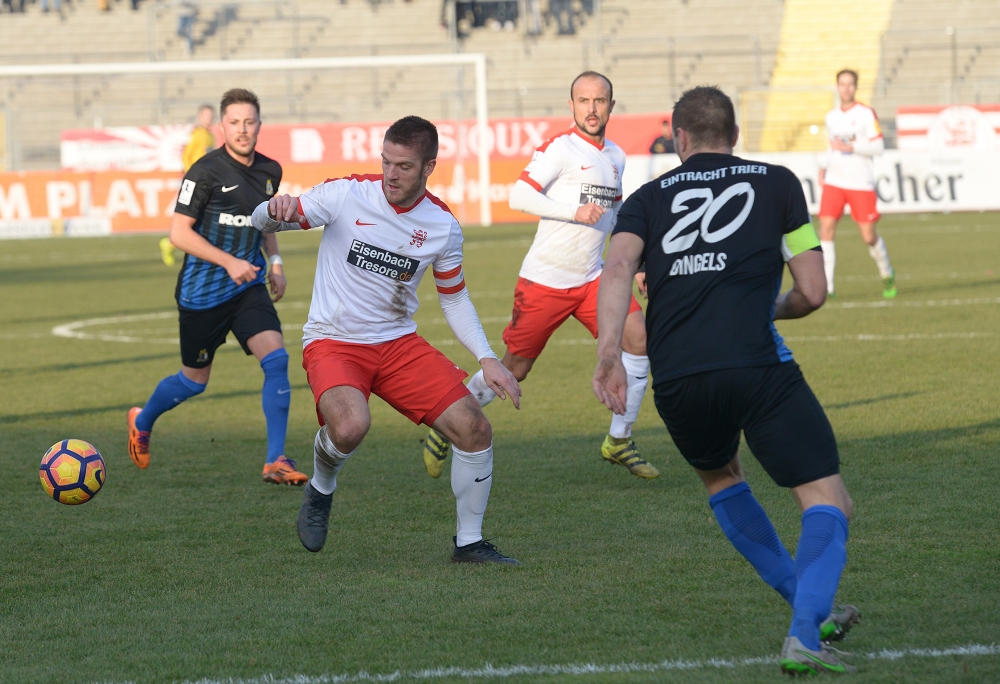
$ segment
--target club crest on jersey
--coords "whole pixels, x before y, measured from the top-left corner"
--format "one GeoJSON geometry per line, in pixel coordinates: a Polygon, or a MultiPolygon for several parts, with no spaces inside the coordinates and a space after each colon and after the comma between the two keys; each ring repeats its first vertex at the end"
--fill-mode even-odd
{"type": "Polygon", "coordinates": [[[411,281],[416,273],[420,263],[418,260],[382,249],[355,239],[351,244],[347,257],[347,262],[359,268],[397,281],[406,282],[411,281]]]}
{"type": "Polygon", "coordinates": [[[267,179],[265,187],[265,194],[270,196],[274,194],[274,190],[273,185],[271,179],[267,179]]]}
{"type": "Polygon", "coordinates": [[[619,179],[619,170],[616,164],[612,164],[612,166],[614,174],[614,178],[617,182],[619,179]]]}
{"type": "Polygon", "coordinates": [[[428,237],[427,231],[420,230],[418,229],[414,229],[412,238],[409,244],[418,248],[422,247],[424,242],[428,237]]]}

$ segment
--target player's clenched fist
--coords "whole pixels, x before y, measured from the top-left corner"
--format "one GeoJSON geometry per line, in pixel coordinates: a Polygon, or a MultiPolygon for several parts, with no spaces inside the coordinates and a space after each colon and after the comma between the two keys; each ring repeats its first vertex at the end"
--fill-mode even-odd
{"type": "Polygon", "coordinates": [[[268,203],[268,212],[270,217],[275,220],[290,223],[299,223],[305,218],[298,213],[298,198],[285,194],[279,196],[275,196],[270,199],[268,203]]]}
{"type": "Polygon", "coordinates": [[[606,208],[594,203],[588,203],[579,207],[576,212],[574,218],[575,222],[593,226],[606,212],[606,208]]]}
{"type": "Polygon", "coordinates": [[[260,267],[256,266],[245,260],[235,258],[225,265],[225,269],[232,280],[238,285],[249,283],[256,279],[260,267]]]}
{"type": "Polygon", "coordinates": [[[495,358],[483,358],[481,362],[483,373],[483,378],[490,389],[504,401],[509,395],[516,409],[520,409],[521,388],[512,373],[495,358]]]}

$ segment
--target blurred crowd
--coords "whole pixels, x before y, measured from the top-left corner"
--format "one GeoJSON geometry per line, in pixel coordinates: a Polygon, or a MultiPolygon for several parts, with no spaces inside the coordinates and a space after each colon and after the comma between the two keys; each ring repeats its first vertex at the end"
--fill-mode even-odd
{"type": "MultiPolygon", "coordinates": [[[[464,1],[444,0],[442,4],[442,25],[448,25],[448,7],[454,2],[458,38],[468,37],[468,30],[486,28],[497,31],[504,30],[513,31],[519,19],[519,4],[518,0],[482,1],[464,1]]],[[[525,8],[525,27],[527,35],[540,35],[545,25],[554,22],[560,35],[573,35],[576,31],[577,18],[580,13],[592,16],[594,9],[594,0],[577,0],[579,7],[574,7],[574,0],[547,0],[544,9],[542,0],[526,0],[524,4],[525,8]]]]}
{"type": "MultiPolygon", "coordinates": [[[[0,7],[9,12],[14,13],[21,13],[25,11],[26,6],[36,4],[40,5],[41,11],[47,13],[51,10],[56,12],[62,15],[63,5],[72,6],[74,0],[0,0],[0,7]]],[[[96,4],[98,10],[103,11],[111,11],[111,0],[93,0],[96,4]]],[[[115,0],[116,5],[124,4],[130,6],[132,10],[137,10],[141,0],[115,0]]],[[[86,0],[75,0],[77,4],[81,4],[86,0]]]]}

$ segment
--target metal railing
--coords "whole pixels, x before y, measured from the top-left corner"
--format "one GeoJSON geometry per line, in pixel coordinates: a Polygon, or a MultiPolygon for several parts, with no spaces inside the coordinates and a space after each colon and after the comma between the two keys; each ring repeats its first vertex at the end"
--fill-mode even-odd
{"type": "MultiPolygon", "coordinates": [[[[927,54],[940,57],[947,64],[945,90],[949,105],[959,101],[959,90],[963,82],[967,81],[965,75],[978,58],[984,48],[1000,48],[1000,26],[987,27],[948,27],[933,29],[906,29],[885,31],[880,38],[880,57],[876,93],[884,98],[889,96],[890,89],[896,86],[896,75],[910,57],[920,54],[927,54]]],[[[941,83],[930,77],[927,81],[929,87],[939,87],[941,83]]],[[[928,99],[939,100],[940,94],[929,94],[928,99]]]]}

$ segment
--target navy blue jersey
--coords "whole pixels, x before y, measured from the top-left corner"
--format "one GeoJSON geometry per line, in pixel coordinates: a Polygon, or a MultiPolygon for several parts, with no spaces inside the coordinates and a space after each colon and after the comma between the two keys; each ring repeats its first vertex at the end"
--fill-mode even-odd
{"type": "Polygon", "coordinates": [[[231,299],[253,285],[265,282],[266,263],[261,250],[261,233],[251,226],[251,215],[257,205],[273,196],[281,181],[282,173],[280,163],[255,152],[253,164],[249,167],[239,163],[222,147],[206,154],[189,169],[182,183],[175,208],[176,212],[195,219],[193,229],[214,246],[261,268],[255,281],[239,285],[235,284],[223,267],[186,254],[179,276],[175,295],[179,306],[184,309],[199,310],[211,308],[231,299]]]}
{"type": "Polygon", "coordinates": [[[709,370],[777,364],[793,358],[773,324],[775,301],[779,292],[784,262],[804,250],[819,248],[800,182],[788,169],[724,154],[704,153],[691,156],[684,164],[640,188],[623,203],[614,233],[630,232],[643,239],[649,302],[647,313],[648,353],[655,384],[709,370]]]}

